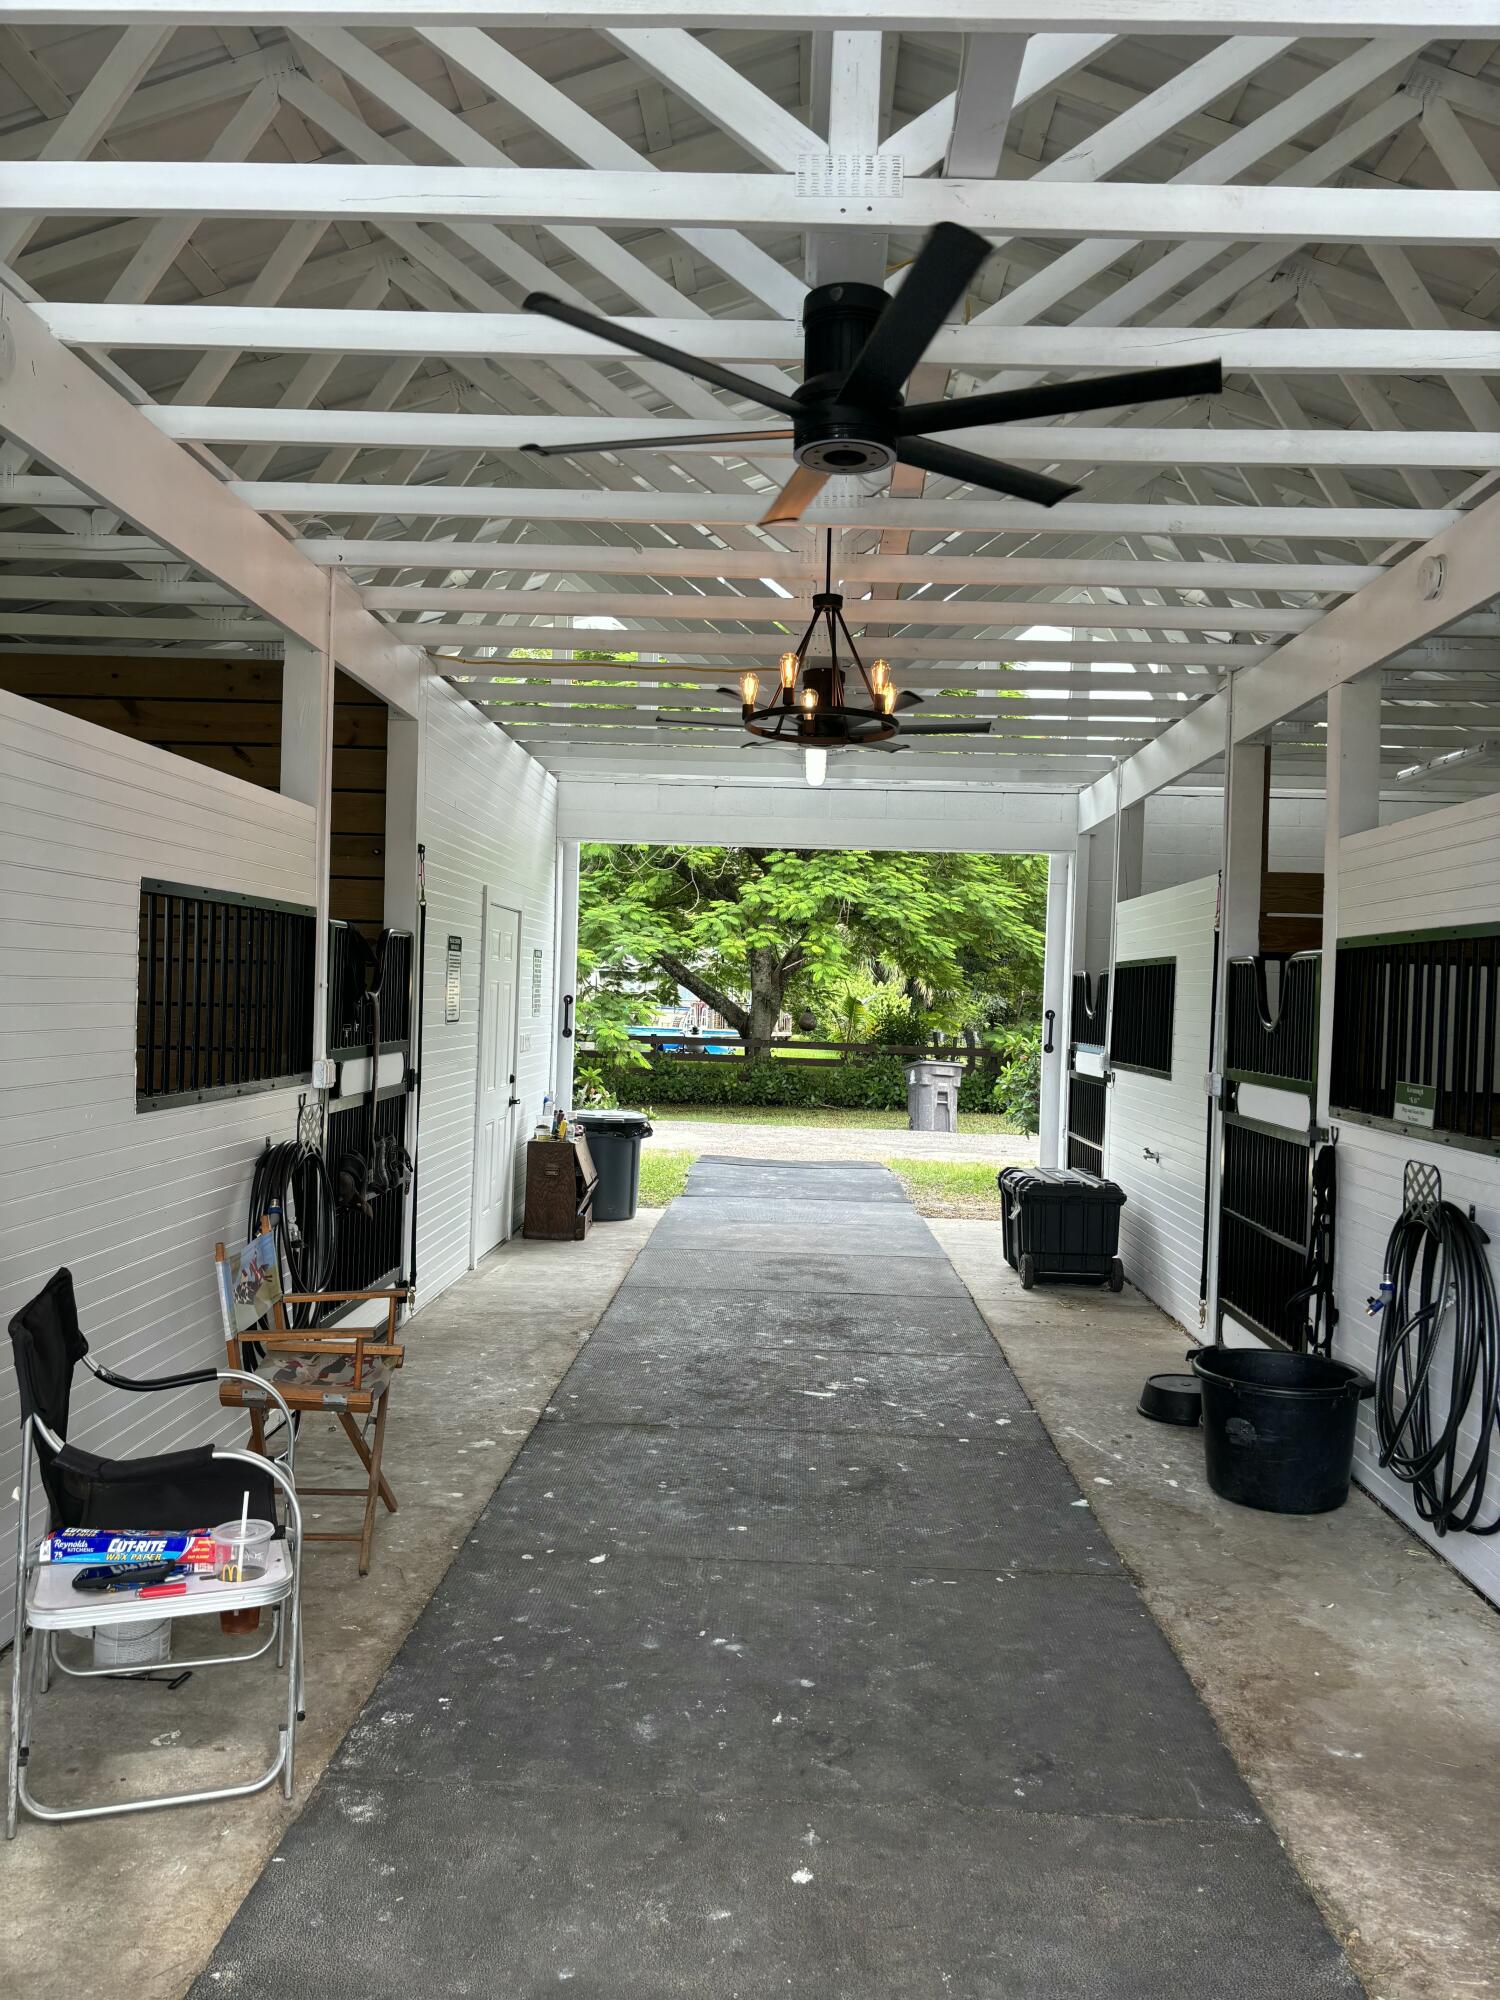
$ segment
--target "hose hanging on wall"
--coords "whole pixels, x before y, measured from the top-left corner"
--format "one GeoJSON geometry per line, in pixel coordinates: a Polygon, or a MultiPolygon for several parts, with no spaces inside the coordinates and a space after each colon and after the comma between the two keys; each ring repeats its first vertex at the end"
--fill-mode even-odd
{"type": "MultiPolygon", "coordinates": [[[[246,1233],[255,1234],[264,1217],[271,1216],[278,1247],[293,1292],[312,1292],[327,1289],[333,1275],[337,1241],[337,1223],[333,1192],[323,1151],[300,1140],[273,1145],[268,1142],[256,1162],[246,1233]]],[[[293,1326],[311,1326],[315,1308],[296,1305],[288,1309],[293,1326]]]]}
{"type": "Polygon", "coordinates": [[[1407,1165],[1404,1208],[1389,1237],[1380,1296],[1370,1301],[1370,1312],[1382,1316],[1374,1398],[1381,1464],[1411,1486],[1417,1513],[1440,1537],[1453,1530],[1488,1536],[1500,1530],[1500,1508],[1489,1523],[1479,1521],[1496,1432],[1500,1427],[1500,1306],[1485,1250],[1490,1238],[1466,1213],[1442,1197],[1438,1172],[1413,1162],[1407,1165]],[[1447,1389],[1441,1404],[1434,1391],[1447,1389]]]}
{"type": "Polygon", "coordinates": [[[1332,1358],[1333,1333],[1339,1317],[1334,1292],[1337,1204],[1337,1156],[1334,1144],[1325,1144],[1315,1153],[1311,1171],[1311,1213],[1305,1271],[1307,1283],[1286,1302],[1289,1309],[1305,1304],[1308,1317],[1303,1343],[1304,1351],[1332,1358]]]}

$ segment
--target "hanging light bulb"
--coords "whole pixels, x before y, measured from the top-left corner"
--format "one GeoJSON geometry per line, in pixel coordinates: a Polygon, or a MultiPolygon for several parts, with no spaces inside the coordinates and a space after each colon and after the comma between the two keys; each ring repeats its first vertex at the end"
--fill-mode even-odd
{"type": "Polygon", "coordinates": [[[819,747],[812,747],[804,750],[804,771],[807,784],[814,787],[822,785],[826,777],[827,765],[827,750],[819,747]]]}
{"type": "Polygon", "coordinates": [[[758,676],[753,672],[747,671],[740,676],[739,686],[743,705],[747,708],[753,708],[758,694],[759,682],[758,676]]]}
{"type": "Polygon", "coordinates": [[[784,652],[780,657],[780,680],[783,688],[790,689],[795,686],[798,667],[798,655],[794,652],[784,652]]]}
{"type": "Polygon", "coordinates": [[[876,658],[871,664],[871,684],[877,694],[883,693],[890,684],[890,671],[889,662],[883,658],[876,658]]]}
{"type": "Polygon", "coordinates": [[[894,687],[887,682],[879,691],[880,708],[888,716],[894,712],[897,696],[897,692],[894,687]]]}
{"type": "Polygon", "coordinates": [[[811,686],[805,686],[802,690],[799,698],[801,706],[805,712],[811,714],[816,708],[818,704],[818,692],[816,688],[811,686]]]}

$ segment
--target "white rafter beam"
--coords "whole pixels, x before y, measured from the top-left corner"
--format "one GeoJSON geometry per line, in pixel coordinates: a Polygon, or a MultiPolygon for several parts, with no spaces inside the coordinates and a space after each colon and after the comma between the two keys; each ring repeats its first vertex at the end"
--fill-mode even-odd
{"type": "Polygon", "coordinates": [[[1272,243],[1425,244],[1488,247],[1500,229],[1500,196],[1485,191],[1373,188],[951,180],[909,182],[899,197],[873,193],[857,204],[837,195],[798,195],[796,177],[780,174],[656,173],[634,169],[532,169],[199,164],[187,175],[179,162],[13,162],[0,181],[0,214],[75,217],[201,214],[228,220],[261,218],[522,223],[709,229],[785,227],[790,219],[811,230],[856,229],[923,231],[946,219],[987,233],[1177,242],[1202,238],[1272,243]]]}
{"type": "MultiPolygon", "coordinates": [[[[1500,329],[1459,328],[1439,335],[1406,327],[1346,328],[1191,326],[1062,327],[973,324],[940,329],[927,358],[944,366],[1099,370],[1158,365],[1168,352],[1174,364],[1221,358],[1229,371],[1339,375],[1345,373],[1412,375],[1500,373],[1500,329]]],[[[472,355],[493,359],[586,357],[624,359],[608,342],[529,314],[405,312],[354,313],[331,308],[192,305],[116,305],[57,300],[35,306],[44,324],[69,346],[159,348],[371,354],[472,355]]],[[[632,318],[623,323],[666,343],[733,366],[762,361],[801,362],[801,327],[790,321],[632,318]]]]}
{"type": "Polygon", "coordinates": [[[682,29],[637,29],[615,26],[606,14],[598,24],[605,37],[768,168],[795,173],[801,155],[823,152],[825,141],[695,36],[682,29]]]}
{"type": "MultiPolygon", "coordinates": [[[[1243,464],[1298,468],[1435,467],[1482,470],[1500,463],[1500,431],[1416,430],[1341,431],[1308,427],[1291,429],[1169,428],[1010,425],[934,434],[967,441],[972,449],[1020,463],[1234,466],[1243,464]]],[[[173,406],[148,407],[147,415],[165,434],[180,440],[438,450],[515,450],[530,442],[554,445],[593,439],[615,439],[622,450],[637,448],[642,437],[659,434],[663,420],[682,443],[672,450],[696,449],[695,440],[722,430],[710,419],[537,417],[362,408],[311,410],[173,406]]],[[[738,455],[772,459],[790,448],[776,443],[747,444],[738,455]]],[[[718,456],[733,455],[733,446],[711,447],[718,456]]]]}
{"type": "MultiPolygon", "coordinates": [[[[1038,34],[1027,40],[1014,92],[1013,111],[1019,111],[1081,69],[1115,40],[1113,35],[1080,35],[1038,34]]],[[[907,174],[924,173],[944,160],[948,152],[957,100],[956,90],[891,133],[879,148],[882,154],[901,159],[907,174]]]]}
{"type": "MultiPolygon", "coordinates": [[[[1266,31],[1329,37],[1424,31],[1436,39],[1493,37],[1495,22],[1492,0],[1298,0],[1195,0],[1188,15],[1181,0],[814,0],[715,0],[712,20],[716,30],[818,32],[843,27],[928,34],[1090,32],[1178,37],[1266,31]]],[[[330,21],[408,32],[414,23],[594,31],[600,26],[600,0],[363,0],[92,0],[25,0],[22,17],[38,25],[109,25],[129,21],[198,28],[222,25],[269,28],[330,21]]],[[[623,26],[698,29],[704,22],[704,0],[674,5],[661,0],[609,0],[608,16],[623,26]]]]}
{"type": "Polygon", "coordinates": [[[168,438],[48,333],[28,307],[0,292],[0,329],[7,335],[0,375],[0,432],[76,484],[91,501],[111,508],[287,632],[320,646],[332,640],[335,656],[348,671],[403,712],[413,714],[422,662],[361,604],[351,585],[313,565],[180,445],[168,438]]]}
{"type": "MultiPolygon", "coordinates": [[[[1396,657],[1452,621],[1491,604],[1500,567],[1500,498],[1500,494],[1480,503],[1443,534],[1413,552],[1326,615],[1309,632],[1292,638],[1266,663],[1248,671],[1236,685],[1234,711],[1235,741],[1249,741],[1340,685],[1396,657]]],[[[1227,697],[1218,694],[1120,769],[1119,802],[1130,805],[1207,762],[1224,744],[1227,697]]],[[[1085,793],[1080,802],[1080,827],[1087,828],[1115,811],[1117,781],[1113,778],[1085,793]]]]}

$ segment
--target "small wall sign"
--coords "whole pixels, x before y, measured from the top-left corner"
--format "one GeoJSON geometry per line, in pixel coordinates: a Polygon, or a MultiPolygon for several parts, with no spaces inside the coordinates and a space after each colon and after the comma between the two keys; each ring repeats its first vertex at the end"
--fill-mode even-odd
{"type": "Polygon", "coordinates": [[[460,1021],[462,970],[462,935],[448,933],[447,940],[444,1019],[448,1024],[460,1021]]]}
{"type": "Polygon", "coordinates": [[[1398,1081],[1395,1085],[1393,1115],[1396,1122],[1404,1125],[1434,1130],[1437,1092],[1435,1086],[1398,1081]]]}
{"type": "Polygon", "coordinates": [[[531,987],[531,1017],[536,1018],[542,1014],[543,984],[543,951],[539,948],[534,948],[532,954],[531,987]]]}

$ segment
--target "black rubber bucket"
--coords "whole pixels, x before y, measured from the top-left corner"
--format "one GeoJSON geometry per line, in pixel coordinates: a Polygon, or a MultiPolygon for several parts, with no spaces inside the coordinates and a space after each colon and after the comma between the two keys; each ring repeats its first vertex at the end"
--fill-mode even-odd
{"type": "Polygon", "coordinates": [[[1358,1404],[1374,1387],[1359,1371],[1343,1363],[1313,1355],[1257,1348],[1206,1348],[1193,1354],[1193,1367],[1202,1384],[1206,1471],[1211,1491],[1228,1500],[1261,1510],[1295,1514],[1315,1514],[1338,1508],[1348,1497],[1358,1404]]]}

